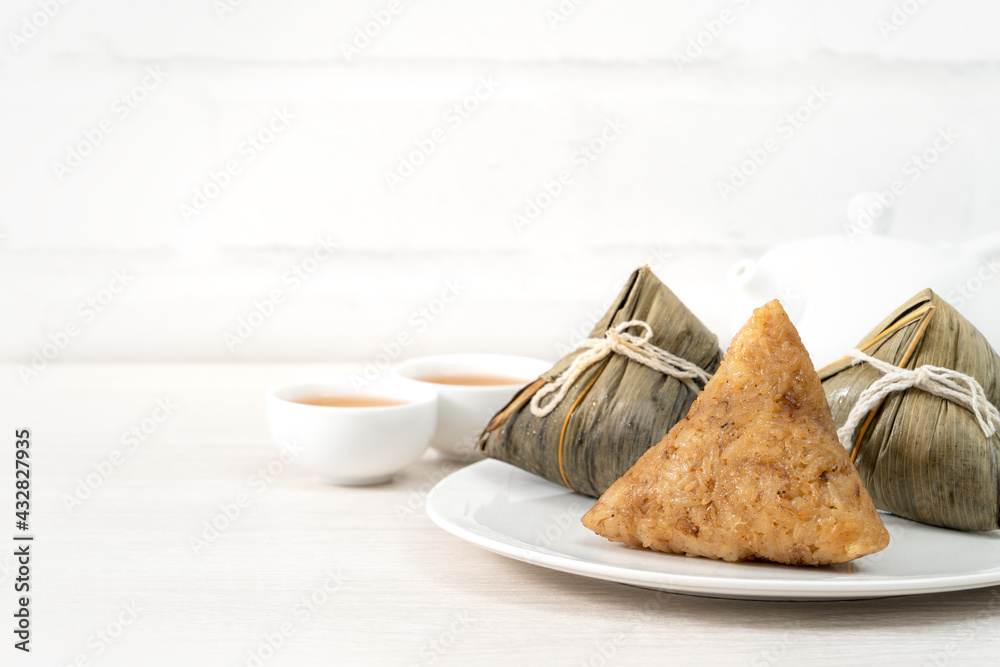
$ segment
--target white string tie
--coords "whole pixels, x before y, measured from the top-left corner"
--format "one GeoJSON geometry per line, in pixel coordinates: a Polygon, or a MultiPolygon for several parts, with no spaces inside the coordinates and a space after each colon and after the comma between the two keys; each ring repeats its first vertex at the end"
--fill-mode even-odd
{"type": "Polygon", "coordinates": [[[538,390],[532,398],[530,405],[532,414],[537,417],[544,417],[551,413],[563,399],[568,391],[585,371],[614,352],[681,381],[695,393],[701,391],[694,381],[698,380],[706,384],[711,376],[698,366],[650,343],[653,331],[649,324],[641,320],[630,320],[606,331],[603,338],[588,338],[575,345],[576,349],[584,350],[558,377],[538,390]],[[638,336],[627,333],[628,328],[641,327],[644,332],[638,336]],[[551,395],[551,399],[543,406],[543,399],[551,395]]]}
{"type": "Polygon", "coordinates": [[[846,422],[837,432],[841,444],[848,450],[853,448],[852,438],[858,425],[889,393],[916,388],[958,404],[974,414],[980,427],[987,438],[992,437],[1000,427],[1000,412],[988,399],[982,386],[972,377],[954,370],[930,365],[924,365],[912,370],[899,367],[854,349],[848,353],[855,365],[863,361],[868,363],[883,375],[861,393],[846,422]]]}

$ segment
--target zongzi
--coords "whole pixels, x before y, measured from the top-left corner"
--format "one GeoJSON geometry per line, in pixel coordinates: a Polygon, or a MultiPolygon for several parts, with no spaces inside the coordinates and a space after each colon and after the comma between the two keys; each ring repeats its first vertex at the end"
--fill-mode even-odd
{"type": "Polygon", "coordinates": [[[634,271],[612,305],[577,351],[571,352],[535,382],[524,388],[495,416],[485,430],[479,445],[483,453],[595,498],[624,473],[649,447],[658,442],[684,414],[722,358],[717,339],[646,266],[634,271]]]}
{"type": "Polygon", "coordinates": [[[734,561],[757,560],[816,565],[844,562],[885,549],[890,538],[845,451],[839,443],[820,381],[795,329],[777,300],[759,308],[735,337],[721,365],[683,419],[606,492],[582,519],[585,526],[610,540],[653,550],[734,561]]]}
{"type": "MultiPolygon", "coordinates": [[[[960,394],[966,391],[982,396],[981,404],[993,415],[989,420],[952,399],[915,386],[886,394],[845,438],[856,466],[877,507],[915,521],[963,530],[992,530],[1000,528],[1000,434],[995,431],[996,409],[1000,407],[1000,358],[983,335],[974,326],[938,295],[928,289],[913,297],[877,326],[858,346],[860,353],[900,369],[955,372],[965,377],[957,386],[960,394]]],[[[866,362],[847,357],[819,371],[838,428],[843,427],[860,398],[879,379],[883,371],[866,362]]]]}

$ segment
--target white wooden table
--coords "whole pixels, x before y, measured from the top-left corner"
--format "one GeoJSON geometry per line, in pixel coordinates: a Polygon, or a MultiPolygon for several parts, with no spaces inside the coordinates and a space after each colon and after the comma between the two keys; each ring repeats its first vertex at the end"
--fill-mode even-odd
{"type": "Polygon", "coordinates": [[[660,593],[551,571],[488,553],[437,528],[422,511],[427,490],[451,466],[429,454],[390,484],[365,489],[317,485],[305,471],[281,465],[266,429],[263,392],[279,382],[352,369],[327,365],[52,365],[25,388],[12,366],[3,367],[0,399],[6,463],[2,468],[0,551],[5,644],[1,665],[517,665],[748,664],[752,665],[995,664],[1000,657],[1000,587],[948,594],[853,602],[762,602],[722,600],[660,593]],[[16,652],[9,629],[13,606],[13,429],[32,430],[32,653],[16,652]],[[86,495],[87,479],[101,482],[78,504],[66,500],[86,495]],[[234,512],[239,494],[250,501],[234,512]],[[124,438],[135,425],[142,437],[124,438]]]}

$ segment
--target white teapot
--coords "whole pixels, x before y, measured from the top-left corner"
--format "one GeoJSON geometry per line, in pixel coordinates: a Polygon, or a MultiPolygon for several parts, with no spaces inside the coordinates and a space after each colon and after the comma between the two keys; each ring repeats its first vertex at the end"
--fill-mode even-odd
{"type": "Polygon", "coordinates": [[[960,244],[929,243],[886,235],[892,210],[884,208],[875,193],[856,196],[849,205],[850,224],[840,234],[800,240],[775,246],[757,260],[743,259],[732,265],[727,279],[734,292],[733,333],[748,319],[753,309],[774,298],[778,298],[797,327],[817,369],[840,358],[891,313],[920,290],[930,287],[958,310],[984,334],[994,347],[1000,351],[1000,231],[960,244]]]}

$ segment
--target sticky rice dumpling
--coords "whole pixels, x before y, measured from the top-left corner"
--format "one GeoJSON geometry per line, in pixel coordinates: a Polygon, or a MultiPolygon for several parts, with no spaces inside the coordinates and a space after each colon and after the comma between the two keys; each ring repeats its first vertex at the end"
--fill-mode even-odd
{"type": "MultiPolygon", "coordinates": [[[[598,496],[619,477],[648,449],[659,440],[685,414],[704,384],[666,374],[625,356],[613,353],[585,370],[549,414],[538,416],[532,412],[532,399],[568,369],[583,351],[577,350],[567,355],[539,379],[526,387],[490,421],[478,445],[486,456],[507,462],[585,495],[598,496]]],[[[688,362],[707,378],[718,367],[722,356],[717,339],[646,266],[634,271],[609,309],[592,330],[588,339],[602,339],[613,329],[637,320],[648,325],[649,343],[688,362]]]]}
{"type": "MultiPolygon", "coordinates": [[[[848,444],[856,466],[877,507],[915,521],[962,530],[994,530],[1000,528],[1000,433],[984,431],[974,413],[953,401],[915,387],[888,394],[858,426],[848,444]]],[[[980,331],[942,298],[927,288],[892,313],[858,344],[859,351],[900,368],[915,369],[924,365],[953,370],[975,380],[982,389],[986,400],[995,408],[1000,408],[1000,357],[980,331]]],[[[880,377],[880,372],[867,363],[856,363],[849,357],[819,370],[837,427],[843,426],[862,393],[880,377]]]]}
{"type": "Polygon", "coordinates": [[[760,308],[736,336],[721,365],[684,418],[601,496],[583,519],[584,526],[613,541],[660,551],[733,561],[766,560],[780,563],[818,565],[845,562],[886,548],[890,537],[837,436],[821,383],[795,329],[776,300],[760,308]]]}

